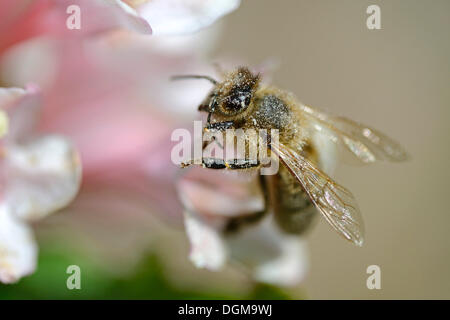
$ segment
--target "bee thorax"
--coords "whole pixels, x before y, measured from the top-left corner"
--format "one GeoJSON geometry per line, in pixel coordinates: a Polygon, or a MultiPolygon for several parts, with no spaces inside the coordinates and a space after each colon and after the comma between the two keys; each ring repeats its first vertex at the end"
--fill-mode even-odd
{"type": "Polygon", "coordinates": [[[254,118],[258,124],[262,127],[267,128],[277,129],[279,130],[287,126],[290,120],[290,113],[289,109],[285,103],[279,98],[273,95],[267,95],[256,101],[258,107],[254,114],[254,118]]]}

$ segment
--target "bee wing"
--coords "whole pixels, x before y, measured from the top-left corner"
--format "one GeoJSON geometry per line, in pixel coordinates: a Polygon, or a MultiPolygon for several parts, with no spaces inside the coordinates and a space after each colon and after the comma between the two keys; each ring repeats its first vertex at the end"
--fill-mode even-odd
{"type": "Polygon", "coordinates": [[[359,246],[363,243],[364,230],[363,221],[355,199],[350,191],[336,183],[329,177],[308,160],[300,155],[295,151],[279,143],[271,144],[271,150],[275,152],[298,180],[313,203],[331,226],[340,234],[348,240],[359,246]]]}
{"type": "Polygon", "coordinates": [[[337,142],[341,142],[351,153],[364,163],[372,163],[376,161],[387,161],[398,162],[407,160],[409,156],[405,150],[396,142],[379,131],[362,124],[343,117],[333,116],[305,105],[300,105],[300,107],[306,117],[308,117],[313,121],[312,129],[319,131],[325,131],[331,135],[331,139],[337,142]],[[329,130],[323,130],[324,127],[329,130]]]}

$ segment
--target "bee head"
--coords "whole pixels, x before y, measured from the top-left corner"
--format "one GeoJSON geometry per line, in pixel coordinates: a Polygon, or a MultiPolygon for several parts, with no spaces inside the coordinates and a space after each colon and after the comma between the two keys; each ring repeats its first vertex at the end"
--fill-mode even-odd
{"type": "Polygon", "coordinates": [[[252,101],[253,95],[257,88],[259,83],[260,77],[259,75],[253,75],[247,67],[239,67],[238,69],[226,75],[225,80],[218,84],[215,90],[216,95],[217,107],[214,112],[220,113],[225,116],[229,116],[236,115],[246,110],[252,101]]]}
{"type": "Polygon", "coordinates": [[[205,100],[199,107],[199,111],[205,111],[211,114],[214,113],[224,116],[235,116],[246,110],[251,103],[254,93],[258,87],[260,79],[260,75],[258,74],[254,75],[247,67],[240,67],[233,71],[227,74],[222,82],[219,82],[208,76],[198,75],[184,75],[172,77],[172,80],[187,79],[204,79],[209,81],[215,86],[205,100]]]}

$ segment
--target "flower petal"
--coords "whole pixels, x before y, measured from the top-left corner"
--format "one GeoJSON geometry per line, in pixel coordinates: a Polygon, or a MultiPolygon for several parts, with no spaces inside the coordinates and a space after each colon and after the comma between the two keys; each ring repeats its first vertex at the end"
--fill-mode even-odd
{"type": "Polygon", "coordinates": [[[276,285],[287,286],[294,286],[301,282],[306,274],[308,267],[308,257],[306,243],[302,238],[297,235],[289,235],[282,232],[274,222],[272,217],[269,213],[266,218],[260,223],[256,225],[248,227],[241,232],[227,238],[227,243],[230,247],[231,251],[231,255],[235,260],[251,270],[255,279],[259,281],[276,285]]]}
{"type": "Polygon", "coordinates": [[[146,20],[138,15],[136,11],[131,7],[125,3],[121,0],[113,0],[114,5],[121,9],[122,14],[117,16],[120,24],[130,30],[133,31],[145,34],[152,34],[152,29],[146,20]]]}
{"type": "Polygon", "coordinates": [[[8,129],[8,118],[6,114],[3,110],[0,110],[0,138],[2,137],[7,133],[8,129]]]}
{"type": "Polygon", "coordinates": [[[3,89],[4,95],[4,100],[3,109],[7,112],[9,120],[9,127],[8,134],[6,138],[10,143],[15,143],[18,141],[25,139],[32,134],[32,132],[36,129],[36,125],[41,106],[41,101],[42,97],[38,88],[33,85],[29,85],[26,89],[14,88],[0,88],[0,93],[3,89]]]}
{"type": "Polygon", "coordinates": [[[264,200],[258,184],[258,172],[239,172],[239,174],[222,170],[206,170],[200,167],[193,167],[188,171],[184,168],[185,172],[177,184],[177,188],[181,201],[185,208],[202,216],[211,216],[224,218],[229,217],[236,217],[264,210],[264,200]]]}
{"type": "Polygon", "coordinates": [[[315,150],[318,150],[318,160],[322,171],[323,171],[329,175],[332,175],[336,167],[337,151],[338,153],[337,144],[329,137],[332,137],[332,133],[326,128],[324,128],[319,131],[314,130],[311,135],[311,142],[315,150]]]}
{"type": "Polygon", "coordinates": [[[21,88],[12,87],[10,88],[0,88],[0,109],[4,109],[8,108],[8,106],[19,98],[25,95],[26,91],[25,90],[21,88]]]}
{"type": "Polygon", "coordinates": [[[34,241],[31,229],[24,223],[12,216],[4,202],[0,206],[0,282],[7,283],[12,283],[17,281],[22,277],[31,273],[35,270],[36,265],[37,247],[34,241]]]}
{"type": "Polygon", "coordinates": [[[152,29],[146,20],[139,16],[137,12],[122,0],[58,0],[52,2],[52,5],[46,14],[51,17],[53,14],[53,20],[54,31],[47,29],[46,33],[59,33],[63,35],[72,36],[73,30],[66,28],[56,28],[55,24],[66,20],[68,16],[66,11],[69,6],[74,5],[79,6],[80,10],[80,28],[79,32],[84,35],[95,34],[110,31],[119,28],[145,34],[152,34],[152,29]]]}
{"type": "MultiPolygon", "coordinates": [[[[195,32],[214,23],[218,19],[223,16],[238,8],[240,4],[240,0],[154,0],[134,5],[139,15],[149,22],[155,35],[177,35],[195,32]]],[[[127,0],[133,7],[133,3],[138,3],[143,1],[127,0]]]]}
{"type": "Polygon", "coordinates": [[[285,239],[280,245],[281,255],[272,261],[262,264],[255,269],[255,278],[262,282],[283,286],[296,286],[302,281],[307,273],[308,267],[308,261],[306,241],[301,238],[292,236],[285,239]]]}
{"type": "Polygon", "coordinates": [[[191,246],[190,258],[194,265],[200,268],[206,268],[212,270],[218,270],[224,265],[227,255],[227,251],[218,229],[211,223],[197,215],[186,210],[184,214],[186,230],[191,246]]]}
{"type": "Polygon", "coordinates": [[[23,219],[34,220],[42,217],[67,205],[75,196],[79,188],[81,177],[81,165],[76,151],[66,139],[58,136],[46,136],[29,141],[21,145],[8,145],[5,157],[5,200],[10,207],[13,214],[23,219]]]}

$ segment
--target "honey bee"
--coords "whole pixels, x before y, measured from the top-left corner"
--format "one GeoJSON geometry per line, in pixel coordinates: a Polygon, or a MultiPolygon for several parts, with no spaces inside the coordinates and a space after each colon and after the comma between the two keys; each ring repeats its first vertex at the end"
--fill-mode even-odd
{"type": "MultiPolygon", "coordinates": [[[[266,130],[277,129],[279,133],[279,143],[271,143],[268,136],[268,152],[274,153],[282,162],[277,174],[269,176],[260,176],[261,186],[265,196],[265,212],[271,207],[277,224],[288,233],[300,234],[309,228],[314,217],[318,211],[332,227],[347,240],[359,246],[363,245],[364,233],[363,221],[355,199],[351,192],[334,181],[318,167],[318,155],[323,150],[317,150],[317,146],[311,143],[311,136],[316,132],[326,132],[328,139],[341,144],[362,163],[370,163],[384,161],[400,162],[407,159],[408,155],[399,144],[373,128],[343,117],[335,116],[300,103],[292,94],[271,86],[261,84],[261,75],[252,73],[247,67],[240,67],[233,71],[225,74],[221,83],[208,76],[194,75],[175,76],[174,79],[196,78],[209,80],[214,86],[198,109],[208,113],[205,130],[223,131],[229,129],[245,129],[266,130]]],[[[261,164],[248,161],[244,159],[229,161],[211,158],[202,158],[202,166],[213,169],[244,170],[260,168],[261,164]]],[[[262,213],[255,213],[249,220],[259,218],[262,213]]],[[[230,223],[230,228],[237,225],[238,221],[230,223]]],[[[195,162],[186,162],[183,166],[191,165],[195,162]]]]}

